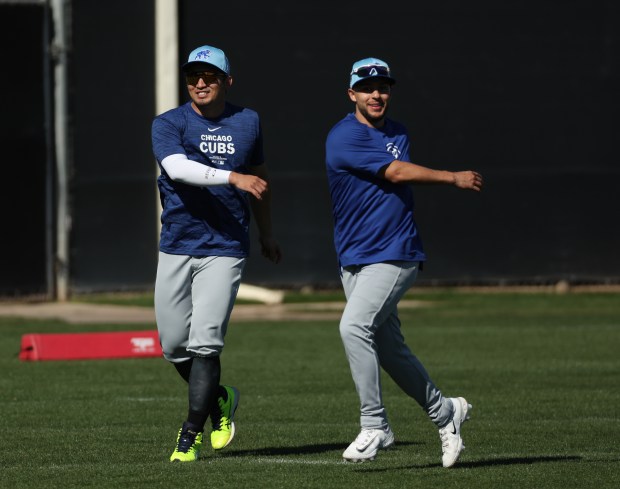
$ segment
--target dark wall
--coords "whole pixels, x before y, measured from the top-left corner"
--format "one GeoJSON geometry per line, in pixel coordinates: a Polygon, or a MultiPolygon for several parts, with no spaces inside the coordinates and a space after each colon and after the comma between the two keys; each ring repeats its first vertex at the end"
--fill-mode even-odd
{"type": "Polygon", "coordinates": [[[0,196],[1,228],[0,251],[0,295],[43,294],[47,292],[46,273],[46,220],[45,216],[46,194],[46,149],[44,47],[43,39],[44,25],[44,10],[42,6],[26,5],[0,5],[0,64],[2,71],[0,78],[0,138],[2,177],[3,184],[0,196]]]}
{"type": "MultiPolygon", "coordinates": [[[[611,1],[521,2],[456,2],[391,4],[388,10],[363,0],[351,6],[320,0],[311,3],[249,2],[210,4],[197,0],[180,0],[180,60],[194,47],[205,42],[225,49],[231,61],[235,80],[230,101],[256,109],[262,115],[266,155],[272,178],[275,229],[284,249],[285,261],[276,268],[261,258],[255,247],[245,275],[248,282],[272,285],[331,284],[338,280],[332,241],[332,220],[324,164],[324,141],[328,130],[352,108],[345,91],[352,62],[374,55],[390,62],[397,78],[390,115],[410,128],[413,161],[446,170],[476,168],[484,174],[487,186],[480,196],[446,187],[416,186],[417,217],[429,259],[422,282],[503,282],[568,280],[620,281],[619,183],[620,77],[620,6],[611,1]]],[[[70,103],[71,148],[71,286],[74,291],[152,287],[157,257],[156,166],[151,152],[150,129],[154,111],[154,6],[152,1],[71,2],[70,103]]],[[[43,7],[2,5],[0,18],[1,60],[7,76],[0,77],[1,136],[5,188],[2,193],[3,230],[0,258],[0,294],[45,292],[45,173],[46,157],[43,71],[43,7]]]]}
{"type": "Polygon", "coordinates": [[[151,287],[154,282],[157,254],[156,166],[150,147],[150,128],[155,109],[154,6],[151,0],[131,1],[114,0],[105,2],[73,2],[71,70],[71,115],[73,158],[74,165],[71,184],[73,226],[71,236],[71,285],[74,290],[151,287]]]}
{"type": "Polygon", "coordinates": [[[332,222],[324,166],[324,139],[331,126],[352,109],[345,92],[352,61],[373,55],[389,61],[397,79],[390,116],[405,123],[411,132],[413,162],[447,170],[476,169],[484,174],[487,188],[479,195],[442,187],[416,187],[417,215],[429,260],[421,280],[430,282],[545,281],[566,278],[573,280],[616,280],[620,279],[620,231],[616,223],[620,213],[618,156],[620,64],[620,6],[610,1],[524,2],[408,2],[377,9],[376,2],[358,1],[352,7],[325,1],[290,3],[244,1],[208,7],[199,0],[181,0],[181,58],[203,42],[223,48],[229,56],[235,78],[231,101],[259,110],[264,126],[266,154],[273,181],[275,226],[286,258],[277,268],[266,263],[255,250],[245,278],[254,283],[323,283],[337,280],[331,234],[332,222]]]}

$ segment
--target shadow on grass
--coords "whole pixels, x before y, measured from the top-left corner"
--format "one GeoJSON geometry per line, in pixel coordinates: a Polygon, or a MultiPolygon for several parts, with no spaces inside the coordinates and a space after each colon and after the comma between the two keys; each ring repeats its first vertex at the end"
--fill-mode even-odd
{"type": "MultiPolygon", "coordinates": [[[[350,442],[344,442],[342,443],[319,444],[285,447],[267,447],[259,449],[247,450],[236,450],[222,453],[217,455],[221,457],[254,456],[273,456],[296,455],[317,454],[334,451],[344,451],[350,442]]],[[[398,447],[416,445],[420,443],[402,441],[398,441],[398,447]]]]}
{"type": "Polygon", "coordinates": [[[493,466],[516,465],[524,465],[554,462],[565,462],[580,461],[584,458],[580,456],[539,456],[537,457],[520,457],[502,458],[459,463],[457,467],[465,468],[488,467],[493,466]]]}
{"type": "MultiPolygon", "coordinates": [[[[517,465],[525,465],[545,463],[568,462],[580,461],[584,458],[580,456],[539,456],[535,457],[521,457],[499,458],[467,462],[459,462],[449,470],[467,469],[485,467],[517,465]]],[[[400,467],[360,469],[357,471],[364,472],[381,472],[402,469],[422,469],[442,467],[440,463],[435,464],[411,465],[400,467]]]]}

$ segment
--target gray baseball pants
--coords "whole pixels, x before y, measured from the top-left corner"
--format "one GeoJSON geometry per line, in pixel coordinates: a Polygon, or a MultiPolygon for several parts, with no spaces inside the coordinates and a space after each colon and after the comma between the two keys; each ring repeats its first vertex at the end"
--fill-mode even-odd
{"type": "Polygon", "coordinates": [[[401,332],[397,309],[397,305],[404,294],[413,284],[417,276],[419,263],[400,261],[348,267],[341,269],[341,278],[347,302],[340,324],[340,332],[354,381],[360,400],[361,412],[360,423],[362,428],[384,428],[389,425],[382,397],[380,366],[384,369],[401,389],[421,406],[437,426],[441,427],[448,423],[452,416],[452,402],[443,396],[439,389],[433,383],[421,362],[410,351],[401,332]]]}
{"type": "Polygon", "coordinates": [[[183,255],[173,255],[160,252],[155,288],[155,313],[160,340],[164,356],[168,361],[176,363],[188,360],[194,356],[205,357],[218,356],[222,351],[229,318],[235,301],[246,258],[213,256],[207,257],[194,257],[183,255]]]}

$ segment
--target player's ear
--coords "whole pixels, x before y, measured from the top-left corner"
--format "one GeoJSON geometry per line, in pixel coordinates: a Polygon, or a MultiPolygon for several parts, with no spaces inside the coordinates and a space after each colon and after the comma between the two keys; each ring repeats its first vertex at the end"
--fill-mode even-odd
{"type": "Polygon", "coordinates": [[[225,83],[226,88],[230,88],[231,87],[233,83],[233,79],[232,76],[228,76],[225,83]]]}
{"type": "Polygon", "coordinates": [[[356,102],[356,94],[354,90],[350,88],[348,90],[348,94],[350,99],[352,102],[356,102]]]}

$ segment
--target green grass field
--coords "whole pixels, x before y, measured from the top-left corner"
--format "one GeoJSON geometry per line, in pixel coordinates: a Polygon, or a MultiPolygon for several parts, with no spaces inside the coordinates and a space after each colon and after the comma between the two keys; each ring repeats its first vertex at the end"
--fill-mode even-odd
{"type": "Polygon", "coordinates": [[[457,467],[443,470],[438,432],[422,411],[387,378],[384,383],[385,401],[397,442],[396,449],[380,452],[376,462],[353,464],[341,463],[341,453],[358,432],[358,403],[338,333],[337,321],[231,323],[223,358],[223,382],[237,385],[242,395],[236,420],[238,433],[233,444],[220,454],[206,450],[204,459],[192,464],[172,464],[167,461],[186,410],[186,390],[172,367],[160,359],[20,363],[17,357],[21,335],[28,333],[152,329],[154,325],[91,325],[82,327],[56,322],[0,318],[0,434],[0,488],[186,488],[406,488],[620,488],[620,294],[479,294],[424,291],[419,298],[430,301],[430,306],[401,312],[405,336],[446,396],[464,396],[473,404],[472,419],[463,426],[466,448],[457,467]]]}

